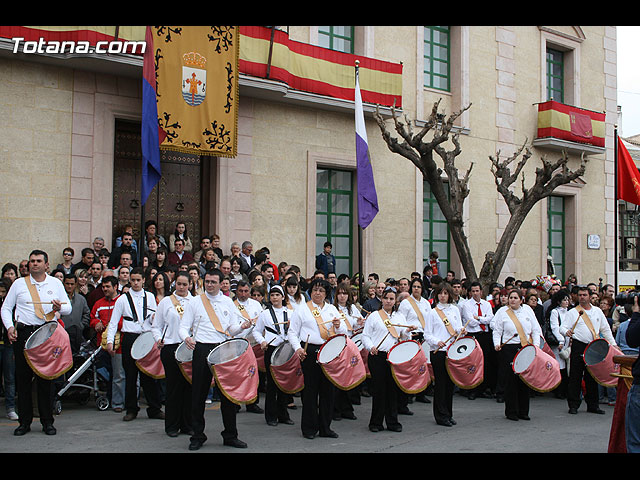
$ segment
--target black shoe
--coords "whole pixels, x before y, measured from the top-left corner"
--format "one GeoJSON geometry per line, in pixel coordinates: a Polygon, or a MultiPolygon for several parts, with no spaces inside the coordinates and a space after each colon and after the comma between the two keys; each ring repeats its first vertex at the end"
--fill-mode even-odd
{"type": "Polygon", "coordinates": [[[571,414],[577,414],[578,412],[577,408],[571,407],[570,409],[569,407],[568,413],[571,414]]]}
{"type": "Polygon", "coordinates": [[[467,396],[468,399],[471,400],[475,400],[476,398],[476,394],[474,393],[469,393],[467,396]]]}
{"type": "Polygon", "coordinates": [[[178,431],[169,431],[171,432],[166,432],[167,436],[171,437],[172,438],[178,437],[179,433],[178,431]]]}
{"type": "Polygon", "coordinates": [[[247,412],[253,413],[257,413],[259,414],[264,413],[264,411],[259,405],[255,404],[249,404],[251,405],[247,405],[247,412]]]}
{"type": "Polygon", "coordinates": [[[518,418],[524,420],[528,420],[526,421],[530,420],[530,417],[528,415],[524,414],[520,415],[518,415],[518,418]]]}
{"type": "Polygon", "coordinates": [[[123,417],[123,421],[128,422],[126,421],[131,421],[137,418],[137,413],[128,413],[123,417]]]}
{"type": "Polygon", "coordinates": [[[403,408],[405,409],[400,409],[398,410],[398,414],[405,415],[409,415],[410,417],[414,413],[407,408],[403,408]]]}
{"type": "Polygon", "coordinates": [[[343,418],[351,420],[356,420],[357,418],[354,413],[350,412],[351,413],[346,413],[341,415],[341,418],[343,418]]]}
{"type": "Polygon", "coordinates": [[[513,421],[518,421],[518,416],[516,415],[506,415],[506,418],[513,421]]]}
{"type": "Polygon", "coordinates": [[[47,435],[56,435],[57,431],[53,425],[51,424],[46,424],[48,425],[43,425],[43,432],[47,435]]]}
{"type": "Polygon", "coordinates": [[[369,428],[370,431],[373,432],[380,432],[384,430],[385,429],[381,426],[374,425],[370,425],[369,428]]]}
{"type": "Polygon", "coordinates": [[[457,425],[457,422],[452,418],[449,419],[449,420],[452,425],[457,425]]]}
{"type": "Polygon", "coordinates": [[[161,410],[160,410],[153,413],[148,413],[148,418],[153,419],[158,419],[163,420],[165,419],[165,415],[163,411],[161,410]]]}
{"type": "Polygon", "coordinates": [[[338,438],[338,434],[335,432],[331,430],[330,429],[327,433],[323,433],[319,435],[320,437],[329,438],[338,438]]]}
{"type": "Polygon", "coordinates": [[[453,425],[450,420],[445,420],[441,421],[437,421],[436,423],[439,425],[448,427],[452,427],[453,425]]]}
{"type": "Polygon", "coordinates": [[[267,425],[272,426],[277,426],[278,424],[279,423],[275,420],[268,420],[266,421],[267,425]]]}
{"type": "Polygon", "coordinates": [[[14,435],[16,436],[20,436],[24,435],[29,432],[30,432],[30,426],[28,425],[19,425],[14,431],[14,435]]]}
{"type": "Polygon", "coordinates": [[[289,418],[288,419],[280,420],[279,419],[277,423],[280,423],[288,425],[294,425],[294,421],[289,418]]]}
{"type": "Polygon", "coordinates": [[[192,439],[190,442],[188,449],[193,451],[194,450],[199,450],[203,445],[204,441],[195,439],[192,439]]]}
{"type": "Polygon", "coordinates": [[[236,448],[247,448],[247,444],[244,442],[236,438],[231,438],[233,439],[227,439],[223,441],[223,445],[228,446],[230,446],[236,448]]]}
{"type": "Polygon", "coordinates": [[[605,411],[601,409],[598,407],[594,408],[588,408],[587,411],[588,413],[605,414],[605,411]]]}
{"type": "Polygon", "coordinates": [[[429,404],[432,402],[425,396],[427,395],[419,395],[421,396],[416,396],[416,402],[425,403],[425,404],[429,404]]]}
{"type": "Polygon", "coordinates": [[[398,424],[398,425],[387,426],[387,428],[386,429],[393,432],[402,432],[402,426],[398,424]]]}
{"type": "Polygon", "coordinates": [[[307,439],[314,439],[316,436],[316,434],[307,433],[302,435],[304,436],[303,437],[307,439]]]}

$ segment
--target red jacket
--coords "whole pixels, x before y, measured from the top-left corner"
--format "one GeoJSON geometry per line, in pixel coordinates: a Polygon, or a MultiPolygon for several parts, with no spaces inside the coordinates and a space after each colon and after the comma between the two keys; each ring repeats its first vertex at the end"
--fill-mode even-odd
{"type": "MultiPolygon", "coordinates": [[[[119,295],[112,300],[108,300],[105,296],[96,301],[92,309],[90,319],[90,327],[95,329],[95,326],[100,322],[104,325],[105,329],[107,328],[111,318],[111,314],[116,300],[119,296],[119,295]]],[[[98,334],[96,338],[97,346],[100,346],[102,335],[98,334]]],[[[123,318],[121,317],[118,324],[118,331],[120,331],[122,327],[123,318]]],[[[117,349],[116,353],[121,353],[121,347],[117,349]]]]}

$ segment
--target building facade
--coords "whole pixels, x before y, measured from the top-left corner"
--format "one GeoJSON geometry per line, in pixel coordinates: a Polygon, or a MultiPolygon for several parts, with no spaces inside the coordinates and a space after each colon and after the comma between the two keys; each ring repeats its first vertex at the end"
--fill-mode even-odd
{"type": "MultiPolygon", "coordinates": [[[[344,27],[296,26],[277,28],[292,41],[343,51],[350,55],[402,65],[400,113],[421,127],[438,99],[445,115],[471,104],[457,121],[462,151],[457,162],[460,172],[475,162],[464,216],[470,245],[478,271],[486,251],[493,248],[508,221],[507,207],[495,188],[489,155],[509,155],[527,141],[534,153],[523,174],[531,183],[540,156],[556,157],[563,148],[570,153],[569,167],[576,168],[583,154],[589,159],[585,175],[539,203],[523,225],[500,277],[528,279],[548,272],[548,257],[552,256],[555,272],[563,281],[572,272],[582,281],[613,283],[615,274],[615,189],[614,127],[616,119],[616,28],[611,26],[366,26],[344,27]],[[551,99],[565,105],[605,114],[601,127],[603,144],[539,136],[539,105],[551,99]]],[[[160,233],[167,238],[178,220],[185,220],[196,245],[201,235],[219,234],[224,254],[232,242],[251,241],[256,248],[269,247],[272,261],[299,265],[306,276],[313,274],[315,258],[327,238],[333,243],[340,273],[355,274],[361,256],[364,271],[397,278],[422,269],[430,251],[438,251],[443,267],[465,276],[439,209],[421,175],[409,161],[390,152],[372,115],[375,105],[366,104],[366,125],[380,211],[359,241],[356,208],[356,170],[353,101],[294,89],[282,82],[241,72],[238,124],[238,155],[234,158],[199,157],[179,154],[163,156],[163,177],[145,211],[145,218],[158,220],[160,233]]],[[[58,264],[64,247],[73,246],[77,253],[100,235],[110,250],[126,223],[140,231],[139,176],[142,58],[138,55],[95,56],[13,53],[15,31],[3,31],[0,43],[0,105],[4,119],[0,147],[0,218],[4,226],[0,235],[0,263],[19,262],[34,248],[44,248],[58,264]]],[[[120,38],[144,40],[144,27],[119,27],[120,38]]],[[[114,37],[115,27],[95,27],[101,35],[114,37]]],[[[384,104],[379,111],[389,121],[391,108],[384,104]]]]}

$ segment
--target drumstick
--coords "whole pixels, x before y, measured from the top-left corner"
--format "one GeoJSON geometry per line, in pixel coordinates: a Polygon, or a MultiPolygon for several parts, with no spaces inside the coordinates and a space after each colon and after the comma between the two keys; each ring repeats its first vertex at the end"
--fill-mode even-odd
{"type": "Polygon", "coordinates": [[[307,339],[305,343],[304,351],[306,354],[309,339],[310,337],[310,333],[307,337],[307,339]]]}
{"type": "Polygon", "coordinates": [[[506,341],[500,344],[500,348],[501,348],[505,345],[516,336],[518,335],[517,331],[515,334],[506,341]]]}
{"type": "Polygon", "coordinates": [[[377,346],[376,349],[377,351],[379,348],[385,340],[390,333],[390,331],[388,331],[386,335],[383,338],[377,346]]]}
{"type": "MultiPolygon", "coordinates": [[[[28,304],[51,304],[54,302],[50,301],[42,301],[38,302],[25,302],[28,304]]],[[[67,304],[67,302],[63,301],[59,303],[62,304],[67,304]]]]}
{"type": "MultiPolygon", "coordinates": [[[[456,341],[461,333],[461,332],[459,333],[450,335],[445,341],[444,343],[446,344],[449,340],[455,336],[456,336],[456,341]]],[[[467,324],[469,323],[470,319],[464,324],[463,329],[466,328],[467,324]]],[[[439,351],[442,347],[438,347],[434,352],[435,353],[439,351]]]]}

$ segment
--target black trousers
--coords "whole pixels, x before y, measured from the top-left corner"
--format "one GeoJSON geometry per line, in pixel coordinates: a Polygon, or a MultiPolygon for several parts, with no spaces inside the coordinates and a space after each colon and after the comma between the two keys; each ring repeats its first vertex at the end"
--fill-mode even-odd
{"type": "Polygon", "coordinates": [[[33,380],[35,377],[36,392],[40,421],[42,425],[52,425],[54,422],[53,410],[54,396],[55,398],[54,380],[47,380],[36,375],[27,362],[23,352],[25,343],[31,334],[41,326],[29,326],[18,324],[17,329],[17,339],[14,344],[15,368],[15,380],[17,400],[17,411],[20,425],[29,426],[33,419],[33,407],[32,388],[33,380]]]}
{"type": "MultiPolygon", "coordinates": [[[[207,361],[208,354],[219,344],[196,343],[193,354],[192,365],[192,396],[191,407],[193,436],[191,436],[191,440],[198,440],[203,442],[208,438],[204,432],[205,428],[205,404],[212,382],[213,374],[207,361]]],[[[221,391],[220,395],[221,407],[220,407],[223,423],[223,430],[221,434],[224,440],[235,439],[238,435],[236,423],[236,405],[224,396],[221,391]]]]}
{"type": "Polygon", "coordinates": [[[267,422],[272,421],[285,421],[290,419],[287,407],[291,397],[280,389],[274,380],[270,368],[272,355],[276,347],[270,345],[267,348],[264,359],[266,372],[265,373],[266,386],[265,399],[265,419],[267,422]]]}
{"type": "Polygon", "coordinates": [[[453,417],[453,411],[452,413],[454,385],[446,369],[446,350],[441,350],[437,352],[431,352],[430,357],[433,369],[434,375],[433,411],[434,417],[437,423],[443,422],[449,420],[453,417]]]}
{"type": "Polygon", "coordinates": [[[126,413],[132,413],[137,414],[140,409],[138,404],[137,385],[138,377],[140,380],[140,385],[143,391],[148,406],[147,409],[148,416],[153,416],[161,411],[160,393],[157,381],[153,378],[141,372],[136,365],[135,361],[131,356],[131,349],[134,342],[138,338],[139,334],[127,332],[121,332],[122,357],[123,367],[125,374],[125,407],[126,413]]]}
{"type": "Polygon", "coordinates": [[[488,331],[486,332],[475,332],[471,334],[478,342],[483,352],[483,360],[484,364],[483,375],[483,383],[471,391],[478,394],[484,393],[487,389],[494,393],[496,392],[498,369],[498,362],[497,353],[494,347],[491,333],[488,331]]]}
{"type": "MultiPolygon", "coordinates": [[[[301,428],[303,435],[314,435],[319,433],[321,436],[326,435],[331,431],[331,423],[333,414],[335,394],[336,388],[325,375],[317,361],[317,353],[321,345],[307,344],[307,356],[302,362],[302,367],[304,378],[304,388],[301,393],[302,408],[301,421],[301,428]]],[[[303,341],[302,348],[306,347],[303,341]]]]}
{"type": "Polygon", "coordinates": [[[182,431],[183,432],[191,431],[191,407],[192,389],[191,384],[185,377],[180,368],[179,364],[175,358],[175,352],[179,344],[173,344],[169,345],[164,345],[161,351],[161,360],[163,364],[165,372],[166,397],[165,398],[165,432],[169,433],[182,431]]]}
{"type": "Polygon", "coordinates": [[[390,365],[387,360],[387,356],[386,352],[379,352],[375,355],[371,354],[368,355],[368,364],[371,375],[370,392],[372,396],[372,408],[369,422],[369,426],[384,427],[383,422],[386,423],[387,428],[400,426],[398,419],[398,401],[401,391],[398,387],[392,376],[390,365]]]}
{"type": "Polygon", "coordinates": [[[567,399],[569,408],[579,408],[581,404],[581,386],[583,378],[585,385],[585,392],[584,399],[589,410],[598,408],[599,397],[598,390],[598,384],[587,370],[583,357],[584,352],[588,344],[573,339],[571,343],[571,350],[569,362],[569,373],[567,387],[567,399]]]}
{"type": "Polygon", "coordinates": [[[529,386],[524,383],[517,374],[514,373],[511,365],[515,356],[521,348],[521,344],[509,344],[502,346],[499,355],[502,366],[502,370],[504,377],[504,392],[505,414],[507,416],[529,415],[529,403],[531,390],[529,386]]]}

